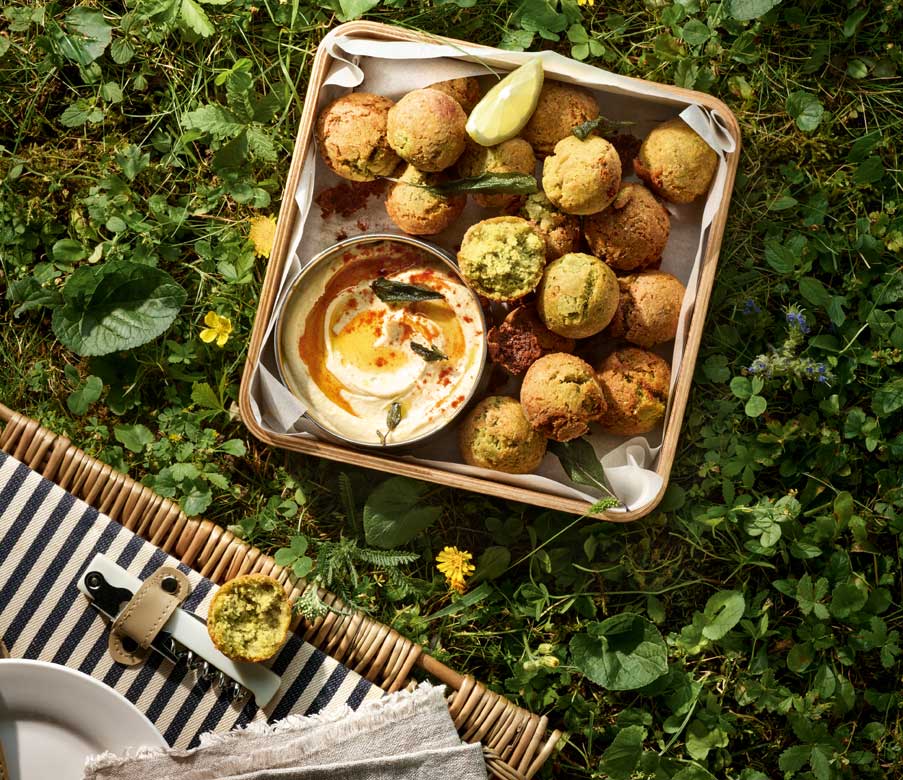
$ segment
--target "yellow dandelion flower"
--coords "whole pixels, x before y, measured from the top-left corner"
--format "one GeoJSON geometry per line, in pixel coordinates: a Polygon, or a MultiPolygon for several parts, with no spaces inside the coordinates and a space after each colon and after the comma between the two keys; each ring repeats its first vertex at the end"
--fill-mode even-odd
{"type": "Polygon", "coordinates": [[[271,216],[256,216],[250,219],[250,227],[249,237],[254,246],[256,255],[269,258],[271,254],[275,238],[276,228],[276,220],[271,216]]]}
{"type": "Polygon", "coordinates": [[[200,331],[200,339],[207,344],[216,341],[217,346],[223,347],[228,340],[233,328],[231,321],[228,317],[219,316],[215,311],[209,311],[205,316],[204,323],[208,326],[200,331]]]}
{"type": "Polygon", "coordinates": [[[594,6],[595,4],[595,0],[577,0],[578,5],[581,6],[587,5],[590,6],[594,6]]]}
{"type": "Polygon", "coordinates": [[[455,547],[446,547],[436,556],[437,568],[445,577],[450,587],[459,592],[463,593],[466,588],[466,578],[475,571],[475,566],[470,562],[474,556],[469,552],[460,550],[455,547]]]}

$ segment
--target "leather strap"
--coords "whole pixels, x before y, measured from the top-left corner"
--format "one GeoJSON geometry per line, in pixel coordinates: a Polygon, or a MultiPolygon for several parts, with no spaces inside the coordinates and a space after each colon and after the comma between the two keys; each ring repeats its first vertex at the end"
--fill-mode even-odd
{"type": "Polygon", "coordinates": [[[114,622],[109,636],[108,647],[111,656],[116,662],[130,666],[139,664],[147,657],[150,645],[162,627],[191,591],[191,586],[186,576],[176,568],[162,567],[147,578],[114,622]],[[126,650],[123,644],[123,637],[130,637],[138,645],[133,651],[126,650]],[[168,588],[164,589],[162,584],[166,579],[168,588]]]}

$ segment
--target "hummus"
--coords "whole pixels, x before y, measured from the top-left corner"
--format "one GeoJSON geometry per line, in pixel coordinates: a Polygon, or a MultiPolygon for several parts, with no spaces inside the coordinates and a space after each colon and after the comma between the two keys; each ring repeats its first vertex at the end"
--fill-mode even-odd
{"type": "Polygon", "coordinates": [[[397,444],[418,439],[443,426],[463,408],[479,380],[485,352],[484,320],[476,297],[449,267],[417,246],[400,241],[386,240],[356,243],[320,260],[303,275],[289,296],[283,318],[280,348],[288,388],[308,406],[308,415],[327,430],[352,441],[369,444],[397,444]],[[378,297],[370,285],[380,278],[434,291],[442,298],[420,301],[386,302],[378,297]]]}

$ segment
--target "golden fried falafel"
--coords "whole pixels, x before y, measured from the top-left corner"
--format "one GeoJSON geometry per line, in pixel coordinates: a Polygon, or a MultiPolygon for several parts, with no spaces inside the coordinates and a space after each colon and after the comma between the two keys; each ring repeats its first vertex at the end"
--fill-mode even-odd
{"type": "Polygon", "coordinates": [[[718,163],[718,154],[688,124],[678,117],[667,121],[653,129],[644,141],[634,162],[635,173],[642,179],[659,195],[675,203],[689,203],[707,192],[718,163]]]}
{"type": "Polygon", "coordinates": [[[457,161],[464,149],[466,136],[465,127],[466,115],[460,105],[451,97],[443,92],[429,88],[412,91],[404,96],[389,110],[387,120],[387,137],[389,145],[407,162],[424,172],[437,172],[446,169],[457,161]]]}
{"type": "Polygon", "coordinates": [[[600,426],[607,432],[620,435],[637,435],[651,431],[664,418],[669,392],[671,371],[667,361],[655,354],[638,348],[628,347],[614,352],[606,357],[597,370],[597,379],[606,399],[607,409],[599,419],[600,426]]]}
{"type": "Polygon", "coordinates": [[[465,207],[466,195],[441,196],[430,190],[428,186],[437,183],[442,174],[428,174],[420,171],[411,165],[407,165],[398,182],[392,185],[388,192],[385,203],[388,215],[401,230],[413,235],[434,235],[444,230],[458,218],[465,207]]]}
{"type": "Polygon", "coordinates": [[[459,431],[459,449],[465,462],[472,465],[513,474],[529,473],[539,466],[546,451],[546,438],[539,432],[533,429],[526,418],[520,403],[514,398],[503,396],[489,396],[478,403],[466,417],[459,431]]]}
{"type": "Polygon", "coordinates": [[[578,217],[561,212],[550,202],[544,193],[540,191],[526,197],[516,215],[529,221],[545,241],[547,260],[551,261],[567,253],[578,251],[580,244],[580,221],[578,217]]]}
{"type": "Polygon", "coordinates": [[[623,183],[614,201],[605,210],[584,219],[585,236],[592,252],[614,269],[620,271],[642,270],[660,262],[670,231],[670,218],[665,208],[647,188],[637,183],[623,183]]]}
{"type": "MultiPolygon", "coordinates": [[[[463,178],[476,178],[486,173],[516,173],[533,175],[536,167],[536,160],[530,145],[521,138],[513,138],[488,148],[470,140],[456,165],[459,175],[463,178]]],[[[479,205],[488,208],[505,208],[519,199],[517,195],[500,193],[496,194],[475,194],[474,199],[479,205]]]]}
{"type": "Polygon", "coordinates": [[[532,291],[540,281],[545,263],[545,246],[543,241],[526,220],[510,216],[503,216],[484,220],[473,225],[465,232],[457,257],[460,272],[477,292],[492,300],[505,301],[517,299],[532,291]]]}
{"type": "Polygon", "coordinates": [[[569,214],[588,215],[601,211],[611,203],[617,194],[621,181],[621,169],[620,160],[614,147],[604,139],[592,135],[582,141],[574,136],[568,136],[557,144],[552,155],[545,160],[542,177],[542,186],[549,200],[561,210],[569,214]]]}
{"type": "Polygon", "coordinates": [[[487,335],[487,343],[490,359],[501,366],[511,375],[522,375],[531,364],[544,355],[553,352],[572,352],[576,343],[571,339],[560,336],[549,330],[542,322],[533,306],[525,305],[516,308],[509,312],[503,323],[490,329],[487,335]]]}
{"type": "Polygon", "coordinates": [[[456,100],[466,114],[469,114],[480,100],[481,92],[479,81],[473,77],[461,77],[431,84],[428,88],[443,92],[456,100]]]}
{"type": "Polygon", "coordinates": [[[394,103],[386,97],[362,92],[352,92],[332,101],[319,115],[316,127],[317,145],[324,161],[338,176],[355,181],[371,181],[381,176],[390,176],[401,160],[389,144],[386,135],[388,114],[394,103]]]}
{"type": "Polygon", "coordinates": [[[618,306],[619,298],[618,282],[613,271],[597,257],[583,253],[569,253],[547,265],[537,292],[537,308],[542,321],[553,332],[568,338],[586,338],[602,331],[610,322],[618,306]]]}
{"type": "Polygon", "coordinates": [[[591,366],[576,356],[564,353],[552,353],[542,357],[531,365],[526,374],[521,388],[520,399],[525,414],[532,427],[551,439],[563,442],[579,437],[588,431],[590,422],[599,419],[606,411],[606,403],[591,366]]]}
{"type": "Polygon", "coordinates": [[[680,312],[686,288],[674,275],[660,271],[646,271],[640,273],[619,278],[618,283],[620,290],[618,305],[606,335],[617,338],[623,337],[630,342],[647,348],[672,340],[675,336],[679,322],[680,312]]]}
{"type": "Polygon", "coordinates": [[[599,115],[598,103],[592,93],[582,88],[556,81],[546,81],[543,85],[536,108],[521,134],[532,146],[536,155],[541,158],[551,154],[557,143],[569,135],[575,127],[599,115]]]}
{"type": "Polygon", "coordinates": [[[218,650],[231,659],[248,662],[258,662],[266,660],[276,654],[288,636],[292,611],[287,595],[279,582],[271,577],[257,573],[237,577],[224,584],[216,593],[211,603],[207,619],[208,634],[218,650]]]}

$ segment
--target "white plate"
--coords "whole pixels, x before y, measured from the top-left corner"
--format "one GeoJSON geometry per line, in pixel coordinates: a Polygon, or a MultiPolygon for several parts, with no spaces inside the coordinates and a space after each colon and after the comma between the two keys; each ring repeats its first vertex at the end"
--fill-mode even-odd
{"type": "Polygon", "coordinates": [[[115,690],[79,671],[41,661],[13,659],[0,661],[0,736],[12,780],[80,780],[86,756],[107,751],[121,754],[126,748],[142,746],[166,747],[166,743],[155,727],[138,709],[115,690]]]}

